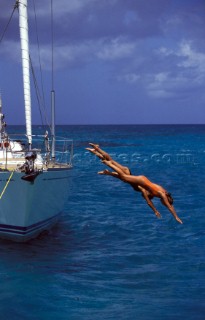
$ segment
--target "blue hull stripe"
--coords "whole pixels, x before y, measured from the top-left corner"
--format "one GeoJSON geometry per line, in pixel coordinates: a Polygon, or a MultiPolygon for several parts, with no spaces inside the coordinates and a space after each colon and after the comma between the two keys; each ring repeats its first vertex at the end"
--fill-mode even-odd
{"type": "Polygon", "coordinates": [[[26,235],[35,231],[39,229],[44,229],[42,228],[49,225],[53,222],[51,221],[54,220],[60,215],[60,213],[47,219],[31,225],[26,227],[19,226],[15,226],[3,224],[0,224],[0,233],[9,233],[21,235],[26,235]]]}

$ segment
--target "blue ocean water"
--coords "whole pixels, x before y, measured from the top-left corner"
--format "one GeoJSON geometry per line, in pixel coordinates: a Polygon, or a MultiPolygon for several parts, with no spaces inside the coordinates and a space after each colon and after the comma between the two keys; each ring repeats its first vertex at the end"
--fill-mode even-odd
{"type": "Polygon", "coordinates": [[[74,138],[74,162],[69,189],[70,194],[59,222],[49,233],[25,244],[19,244],[0,240],[0,281],[1,285],[0,300],[0,319],[59,320],[97,319],[147,320],[151,319],[166,320],[178,319],[197,320],[205,319],[205,256],[204,252],[205,242],[205,193],[204,189],[205,171],[205,126],[168,126],[58,126],[57,131],[58,135],[74,138]],[[85,151],[89,141],[98,143],[118,161],[129,166],[133,174],[142,174],[167,189],[173,195],[175,208],[179,216],[184,221],[183,225],[178,224],[166,208],[162,206],[158,198],[154,202],[163,219],[157,219],[142,197],[126,184],[114,178],[97,175],[97,172],[104,169],[104,165],[94,156],[85,151]]]}

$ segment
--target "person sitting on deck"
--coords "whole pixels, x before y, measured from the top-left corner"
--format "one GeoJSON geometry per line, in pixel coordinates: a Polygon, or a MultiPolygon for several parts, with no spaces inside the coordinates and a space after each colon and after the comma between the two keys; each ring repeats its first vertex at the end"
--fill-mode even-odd
{"type": "Polygon", "coordinates": [[[177,215],[173,205],[173,199],[170,193],[169,193],[162,187],[152,182],[146,177],[142,175],[138,176],[132,175],[129,168],[120,164],[111,158],[111,156],[97,145],[92,143],[89,143],[92,148],[86,148],[86,149],[100,158],[104,164],[114,170],[114,172],[106,169],[97,173],[103,175],[108,175],[119,179],[124,182],[130,184],[135,191],[140,192],[157,217],[160,218],[161,216],[151,200],[155,197],[160,198],[163,205],[165,205],[177,221],[182,224],[182,221],[177,215]]]}

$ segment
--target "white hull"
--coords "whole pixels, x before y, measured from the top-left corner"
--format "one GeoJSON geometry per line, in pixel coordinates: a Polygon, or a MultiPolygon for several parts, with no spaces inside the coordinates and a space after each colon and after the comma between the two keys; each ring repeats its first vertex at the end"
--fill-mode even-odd
{"type": "Polygon", "coordinates": [[[20,172],[14,172],[3,194],[3,191],[12,172],[0,172],[0,195],[2,196],[0,200],[0,237],[15,241],[19,241],[23,242],[35,237],[39,234],[48,229],[57,222],[60,213],[62,212],[65,201],[68,196],[69,183],[68,182],[70,169],[68,168],[64,170],[56,170],[56,169],[45,171],[38,175],[34,182],[30,182],[22,180],[21,177],[25,174],[20,172]]]}

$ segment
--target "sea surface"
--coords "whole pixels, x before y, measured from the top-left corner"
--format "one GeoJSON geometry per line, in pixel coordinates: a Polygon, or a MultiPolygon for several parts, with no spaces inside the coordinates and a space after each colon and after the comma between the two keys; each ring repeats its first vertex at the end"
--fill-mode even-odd
{"type": "Polygon", "coordinates": [[[97,320],[101,319],[114,320],[180,320],[205,320],[205,125],[133,126],[57,126],[57,135],[74,139],[74,166],[70,173],[69,195],[59,222],[51,231],[25,244],[21,244],[0,240],[0,319],[24,320],[97,320]],[[96,157],[85,150],[89,142],[95,142],[112,155],[114,159],[131,168],[132,174],[145,175],[152,181],[161,185],[173,194],[175,210],[183,221],[183,225],[178,224],[168,210],[160,203],[159,199],[154,200],[155,205],[162,215],[162,219],[157,218],[141,196],[128,185],[114,178],[96,174],[106,167],[96,157]]]}

